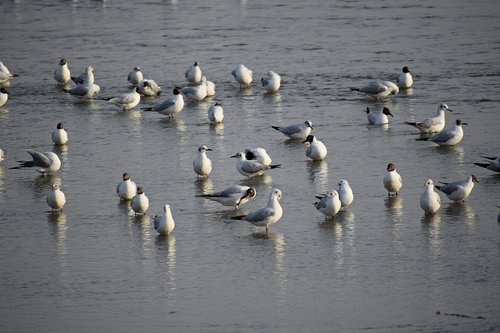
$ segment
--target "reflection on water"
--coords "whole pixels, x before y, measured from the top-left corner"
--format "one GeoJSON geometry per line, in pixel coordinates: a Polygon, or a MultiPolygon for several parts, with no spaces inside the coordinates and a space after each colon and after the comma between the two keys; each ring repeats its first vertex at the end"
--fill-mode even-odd
{"type": "Polygon", "coordinates": [[[54,184],[58,184],[62,189],[61,182],[61,178],[53,174],[49,175],[40,175],[33,180],[33,186],[35,194],[38,197],[46,196],[49,190],[50,192],[51,186],[54,184]]]}
{"type": "Polygon", "coordinates": [[[315,188],[317,193],[325,193],[333,190],[329,188],[328,179],[328,164],[326,160],[314,161],[310,160],[306,162],[306,166],[308,173],[308,178],[311,184],[316,184],[315,188]]]}
{"type": "Polygon", "coordinates": [[[219,123],[213,124],[215,123],[210,123],[210,130],[216,134],[216,135],[220,136],[224,136],[224,125],[223,123],[219,123]]]}
{"type": "Polygon", "coordinates": [[[197,177],[194,182],[197,189],[198,189],[197,194],[204,194],[211,193],[213,189],[213,183],[211,179],[207,177],[197,177]]]}
{"type": "Polygon", "coordinates": [[[172,313],[176,311],[175,297],[176,289],[177,289],[176,282],[176,238],[172,235],[157,235],[155,239],[155,244],[161,259],[159,264],[161,265],[166,264],[166,277],[161,276],[159,280],[164,282],[164,289],[165,289],[170,312],[172,313]]]}
{"type": "Polygon", "coordinates": [[[254,187],[256,189],[262,191],[266,191],[270,189],[271,188],[270,184],[272,183],[272,176],[268,173],[273,171],[267,171],[260,175],[248,178],[243,179],[239,181],[239,185],[246,186],[254,187]]]}
{"type": "Polygon", "coordinates": [[[474,210],[470,205],[465,202],[453,202],[446,207],[444,211],[451,220],[453,222],[462,220],[468,225],[470,229],[475,229],[478,221],[477,216],[474,210]]]}
{"type": "Polygon", "coordinates": [[[50,226],[52,230],[51,234],[56,237],[55,238],[57,246],[57,253],[60,260],[60,264],[64,266],[65,264],[64,259],[68,252],[67,247],[66,240],[67,232],[68,228],[66,224],[66,213],[58,211],[60,212],[51,212],[47,214],[47,219],[50,226]]]}
{"type": "MultiPolygon", "coordinates": [[[[165,117],[167,118],[162,118],[160,121],[161,124],[164,125],[166,129],[169,129],[174,128],[177,132],[178,134],[182,134],[187,131],[186,130],[186,126],[185,121],[176,117],[165,117]]],[[[180,135],[179,136],[179,141],[180,143],[184,142],[184,136],[180,135]]]]}

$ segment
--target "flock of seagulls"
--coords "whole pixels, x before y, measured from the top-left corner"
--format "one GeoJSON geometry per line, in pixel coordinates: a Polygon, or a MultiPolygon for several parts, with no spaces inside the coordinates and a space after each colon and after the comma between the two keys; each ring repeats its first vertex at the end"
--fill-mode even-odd
{"type": "MultiPolygon", "coordinates": [[[[185,71],[186,86],[173,88],[172,95],[150,107],[144,107],[140,110],[157,112],[168,117],[173,117],[184,109],[185,102],[200,102],[208,96],[215,96],[215,85],[204,76],[199,63],[196,62],[185,71]]],[[[458,144],[463,138],[462,126],[467,124],[458,118],[453,127],[445,130],[445,114],[452,111],[446,104],[442,103],[434,116],[418,122],[405,122],[427,136],[421,138],[442,146],[452,146],[458,144]]],[[[470,195],[474,185],[478,180],[473,174],[468,179],[437,185],[429,178],[425,183],[424,190],[420,198],[420,205],[426,214],[435,214],[441,206],[441,199],[436,189],[445,194],[451,201],[464,201],[470,195]]],[[[93,67],[89,66],[79,76],[71,77],[67,59],[62,58],[55,70],[53,76],[64,92],[85,99],[95,98],[101,89],[94,81],[93,67]]],[[[133,88],[128,93],[103,99],[125,111],[129,111],[139,105],[142,96],[160,96],[161,89],[154,80],[144,78],[140,66],[136,66],[128,73],[127,80],[133,88]]],[[[306,156],[313,161],[323,160],[327,154],[327,146],[312,134],[313,126],[310,119],[300,123],[271,127],[291,139],[307,143],[306,156]]],[[[236,158],[236,170],[248,179],[260,175],[269,170],[280,168],[282,164],[272,164],[272,160],[263,147],[253,147],[237,153],[231,157],[236,158]]],[[[337,189],[315,197],[319,200],[314,203],[315,208],[328,218],[333,218],[340,210],[347,210],[354,200],[353,190],[346,179],[339,180],[337,189]]],[[[249,214],[234,216],[233,219],[247,221],[268,231],[269,226],[281,220],[283,212],[280,202],[282,195],[281,190],[274,188],[269,194],[267,205],[249,214]]],[[[350,90],[358,91],[378,99],[399,93],[399,89],[406,89],[412,87],[413,79],[408,67],[404,66],[396,81],[378,80],[350,90]]],[[[196,196],[217,202],[224,206],[231,206],[236,210],[257,196],[256,189],[250,186],[232,185],[223,190],[196,196]]],[[[116,193],[120,200],[130,201],[130,206],[135,214],[145,214],[149,208],[149,200],[142,186],[137,186],[126,171],[117,186],[116,193]]],[[[60,168],[62,163],[56,153],[50,152],[40,152],[28,149],[31,160],[23,161],[11,169],[33,168],[44,175],[56,173],[60,168]]],[[[197,157],[193,160],[193,170],[198,177],[209,177],[212,170],[212,163],[206,153],[212,150],[204,145],[199,145],[197,157]]],[[[389,163],[382,182],[389,195],[397,196],[403,185],[402,177],[397,171],[394,163],[389,163]]],[[[155,229],[161,234],[170,234],[175,227],[170,205],[165,203],[162,215],[156,215],[153,220],[155,229]]],[[[53,184],[47,196],[47,203],[52,210],[62,210],[66,199],[58,184],[53,184]]],[[[230,72],[242,89],[248,86],[253,82],[253,71],[241,64],[230,72]]],[[[270,70],[266,76],[261,78],[261,85],[268,95],[280,90],[281,76],[270,70]]],[[[381,112],[372,112],[368,106],[366,110],[368,123],[372,125],[389,124],[389,116],[394,117],[389,108],[384,107],[381,112]]],[[[221,103],[215,103],[208,108],[207,115],[210,122],[214,124],[223,122],[224,114],[221,103]]],[[[65,145],[68,141],[68,134],[61,122],[52,133],[53,145],[65,145]]],[[[483,156],[489,161],[474,164],[483,168],[500,173],[500,157],[483,156]]],[[[0,61],[0,84],[7,83],[16,76],[10,72],[4,64],[0,61]]],[[[5,87],[0,87],[0,107],[8,102],[8,93],[5,87]]],[[[4,159],[4,153],[0,148],[0,161],[4,159]]]]}

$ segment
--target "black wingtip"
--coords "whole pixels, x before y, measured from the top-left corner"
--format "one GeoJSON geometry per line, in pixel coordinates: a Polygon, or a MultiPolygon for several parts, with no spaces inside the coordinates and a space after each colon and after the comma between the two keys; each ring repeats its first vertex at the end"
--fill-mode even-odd
{"type": "Polygon", "coordinates": [[[271,169],[277,168],[281,168],[281,164],[278,164],[274,165],[270,165],[271,169]]]}

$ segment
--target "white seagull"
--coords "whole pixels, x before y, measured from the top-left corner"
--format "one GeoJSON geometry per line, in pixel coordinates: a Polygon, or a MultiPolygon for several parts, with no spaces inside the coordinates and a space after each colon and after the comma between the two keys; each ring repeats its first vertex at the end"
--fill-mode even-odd
{"type": "Polygon", "coordinates": [[[0,150],[0,161],[3,161],[4,159],[4,152],[1,148],[0,150]]]}
{"type": "Polygon", "coordinates": [[[139,66],[135,66],[132,71],[130,71],[127,77],[128,82],[132,84],[132,85],[136,85],[141,81],[143,80],[143,74],[139,66]]]}
{"type": "Polygon", "coordinates": [[[12,74],[8,68],[0,61],[0,83],[4,83],[13,78],[19,76],[16,74],[12,74]]]}
{"type": "Polygon", "coordinates": [[[457,119],[455,124],[452,128],[446,129],[441,132],[423,140],[428,140],[437,144],[440,146],[452,146],[458,144],[462,139],[464,134],[463,132],[462,125],[467,125],[467,123],[463,122],[459,119],[457,119]]]}
{"type": "Polygon", "coordinates": [[[232,217],[232,219],[242,220],[247,221],[257,226],[264,226],[267,234],[270,225],[275,223],[281,219],[283,212],[282,208],[279,203],[282,196],[282,192],[278,189],[273,189],[270,194],[268,201],[267,206],[251,213],[247,215],[232,217]]]}
{"type": "Polygon", "coordinates": [[[425,133],[425,134],[429,133],[440,132],[444,128],[445,124],[445,111],[453,112],[445,103],[441,103],[438,107],[436,114],[432,117],[427,118],[420,122],[404,122],[407,124],[419,129],[421,133],[425,133]]]}
{"type": "Polygon", "coordinates": [[[315,197],[320,200],[314,203],[316,209],[325,215],[327,219],[330,217],[332,217],[338,213],[341,207],[341,202],[338,194],[336,190],[330,192],[326,195],[320,196],[315,197]]]}
{"type": "Polygon", "coordinates": [[[441,205],[441,201],[440,197],[438,193],[434,191],[434,184],[432,180],[428,179],[425,184],[425,188],[420,198],[420,207],[424,210],[426,214],[435,214],[441,205]]]}
{"type": "Polygon", "coordinates": [[[89,65],[86,69],[86,74],[84,78],[82,78],[83,82],[70,89],[62,89],[67,93],[72,95],[81,97],[85,99],[89,99],[97,95],[100,91],[100,87],[96,84],[94,82],[93,67],[89,65]]]}
{"type": "Polygon", "coordinates": [[[32,159],[31,161],[17,161],[21,163],[18,167],[12,167],[9,169],[19,169],[27,167],[33,167],[39,172],[44,175],[56,173],[61,167],[61,162],[59,158],[56,153],[50,152],[46,152],[42,153],[37,151],[28,149],[27,152],[31,155],[32,159]]]}
{"type": "Polygon", "coordinates": [[[49,191],[49,192],[46,199],[47,203],[51,208],[52,212],[54,210],[58,210],[62,211],[64,206],[66,202],[65,194],[60,190],[58,184],[53,184],[51,187],[51,191],[49,191]]]}
{"type": "Polygon", "coordinates": [[[120,96],[110,98],[106,99],[111,103],[119,107],[124,111],[128,111],[130,110],[139,104],[141,96],[139,93],[139,88],[135,87],[131,92],[120,95],[120,96]]]}
{"type": "Polygon", "coordinates": [[[233,158],[237,158],[236,164],[236,168],[239,173],[249,178],[258,175],[262,174],[265,170],[269,170],[271,169],[278,168],[281,166],[280,164],[276,165],[265,165],[254,160],[247,160],[244,152],[240,152],[230,157],[233,158]]]}
{"type": "Polygon", "coordinates": [[[148,97],[155,96],[159,96],[161,93],[161,88],[154,80],[150,79],[143,79],[136,85],[139,89],[139,93],[143,95],[148,97]]]}
{"type": "Polygon", "coordinates": [[[202,78],[202,71],[198,62],[196,62],[186,70],[185,75],[186,80],[191,84],[195,84],[199,82],[202,78]]]}
{"type": "Polygon", "coordinates": [[[184,100],[183,96],[180,92],[179,88],[175,87],[173,91],[173,96],[168,97],[166,100],[151,107],[142,108],[142,110],[147,111],[155,111],[161,114],[165,115],[169,117],[174,117],[178,113],[182,111],[184,106],[184,100]]]}
{"type": "Polygon", "coordinates": [[[147,196],[145,195],[143,187],[139,186],[138,188],[137,186],[137,193],[131,200],[130,206],[135,213],[135,215],[140,214],[144,214],[145,216],[145,213],[149,207],[149,200],[147,196]]]}
{"type": "Polygon", "coordinates": [[[303,143],[308,142],[310,143],[309,146],[306,151],[306,156],[315,161],[317,161],[321,160],[325,158],[327,154],[327,150],[326,146],[313,135],[308,135],[306,139],[303,143]]]}
{"type": "Polygon", "coordinates": [[[385,97],[391,94],[395,94],[400,91],[395,84],[391,85],[387,82],[391,81],[372,81],[360,88],[355,87],[349,88],[352,90],[361,92],[378,99],[385,97]]]}
{"type": "Polygon", "coordinates": [[[214,82],[207,80],[208,79],[204,76],[203,75],[202,79],[206,84],[206,89],[207,97],[210,97],[215,95],[216,93],[215,89],[216,87],[214,82]]]}
{"type": "Polygon", "coordinates": [[[241,64],[239,66],[234,69],[231,73],[235,79],[240,85],[240,87],[244,87],[249,86],[253,79],[253,71],[249,69],[245,66],[241,64]]]}
{"type": "Polygon", "coordinates": [[[406,89],[412,87],[413,83],[413,79],[410,71],[408,67],[404,66],[402,69],[402,73],[398,75],[397,80],[396,82],[399,88],[406,89]]]}
{"type": "Polygon", "coordinates": [[[499,172],[500,172],[500,156],[498,157],[493,157],[481,156],[484,158],[493,161],[491,162],[489,161],[485,163],[473,163],[476,165],[487,169],[492,171],[499,172]]]}
{"type": "Polygon", "coordinates": [[[193,162],[193,169],[195,173],[199,176],[207,176],[207,178],[212,170],[212,164],[211,160],[207,157],[206,153],[207,151],[211,151],[213,150],[204,145],[200,145],[199,147],[198,145],[198,154],[196,158],[193,162]]]}
{"type": "Polygon", "coordinates": [[[1,107],[6,104],[7,100],[8,100],[8,96],[9,92],[3,87],[1,87],[0,90],[0,107],[1,107]]]}
{"type": "Polygon", "coordinates": [[[479,182],[474,175],[470,175],[466,180],[461,181],[457,181],[449,183],[441,182],[445,186],[437,185],[435,186],[438,190],[446,194],[449,199],[456,202],[464,201],[470,194],[474,186],[474,184],[479,182]]]}
{"type": "Polygon", "coordinates": [[[154,220],[154,228],[159,234],[163,235],[167,235],[171,233],[175,227],[174,219],[173,218],[171,212],[170,205],[166,204],[163,209],[163,214],[158,216],[159,215],[155,215],[154,220]]]}
{"type": "Polygon", "coordinates": [[[196,197],[202,197],[214,201],[218,202],[225,206],[234,206],[237,211],[240,206],[248,202],[256,196],[256,190],[252,187],[238,185],[230,186],[222,191],[206,194],[200,195],[196,195],[196,197]]]}
{"type": "Polygon", "coordinates": [[[72,76],[71,79],[74,83],[79,84],[90,83],[94,83],[94,79],[93,68],[92,66],[88,66],[84,72],[75,77],[72,76]]]}
{"type": "Polygon", "coordinates": [[[137,187],[135,183],[130,179],[130,175],[126,172],[124,172],[122,177],[122,181],[119,182],[116,189],[116,192],[119,198],[127,201],[132,199],[136,193],[137,191],[137,187]]]}
{"type": "Polygon", "coordinates": [[[249,148],[245,149],[245,156],[247,160],[254,160],[262,164],[266,165],[270,165],[272,164],[272,160],[265,149],[260,147],[255,147],[253,148],[249,148]]]}
{"type": "Polygon", "coordinates": [[[387,167],[387,171],[385,175],[384,176],[383,181],[384,187],[387,189],[389,197],[393,192],[397,196],[400,189],[401,189],[402,185],[402,178],[399,173],[398,173],[394,164],[393,163],[389,163],[387,167]]]}
{"type": "Polygon", "coordinates": [[[269,71],[267,75],[267,77],[262,77],[261,79],[261,83],[264,88],[267,92],[268,94],[273,93],[279,90],[281,82],[281,76],[273,71],[269,71]]]}
{"type": "Polygon", "coordinates": [[[52,132],[52,141],[53,141],[55,145],[63,145],[67,143],[68,139],[68,135],[64,127],[63,122],[62,124],[61,122],[57,124],[57,128],[52,132]]]}
{"type": "Polygon", "coordinates": [[[207,86],[206,81],[201,80],[197,84],[189,86],[184,87],[180,89],[181,93],[189,100],[187,101],[199,102],[203,100],[203,99],[207,97],[207,86]]]}
{"type": "Polygon", "coordinates": [[[370,111],[369,107],[366,108],[367,117],[369,124],[376,125],[388,124],[389,120],[388,116],[394,117],[393,116],[388,107],[384,107],[381,113],[374,113],[370,111]]]}
{"type": "Polygon", "coordinates": [[[213,124],[222,123],[223,119],[224,119],[224,115],[222,106],[218,103],[216,103],[208,108],[208,117],[209,121],[213,124]]]}
{"type": "Polygon", "coordinates": [[[70,72],[66,58],[62,58],[59,63],[58,67],[55,70],[53,75],[55,80],[60,84],[64,84],[68,82],[71,78],[70,72]]]}
{"type": "Polygon", "coordinates": [[[287,126],[271,126],[271,127],[287,136],[292,139],[299,139],[303,140],[306,139],[313,129],[312,122],[309,120],[307,120],[303,123],[295,124],[287,126]]]}
{"type": "Polygon", "coordinates": [[[337,192],[339,196],[339,199],[341,203],[341,207],[347,210],[347,209],[352,203],[354,198],[352,189],[351,188],[347,180],[341,179],[338,184],[338,187],[337,192]]]}

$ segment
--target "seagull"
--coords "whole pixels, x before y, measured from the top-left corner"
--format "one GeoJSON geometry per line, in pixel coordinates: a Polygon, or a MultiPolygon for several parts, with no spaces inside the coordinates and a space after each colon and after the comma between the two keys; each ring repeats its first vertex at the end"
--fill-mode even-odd
{"type": "Polygon", "coordinates": [[[237,158],[236,167],[238,171],[241,174],[249,178],[261,174],[266,170],[277,168],[281,166],[280,164],[276,165],[265,165],[254,160],[247,160],[244,152],[239,152],[231,157],[232,158],[237,158]]]}
{"type": "Polygon", "coordinates": [[[402,68],[402,72],[398,77],[396,82],[399,88],[406,89],[412,87],[413,83],[413,79],[409,69],[406,65],[402,68]]]}
{"type": "Polygon", "coordinates": [[[463,136],[463,132],[462,125],[467,125],[467,123],[463,122],[458,118],[454,127],[445,130],[428,138],[424,138],[423,140],[428,140],[433,142],[441,146],[452,146],[458,144],[462,140],[463,136]]]}
{"type": "Polygon", "coordinates": [[[482,156],[482,157],[492,161],[493,162],[479,163],[473,163],[476,165],[487,169],[492,171],[499,172],[500,172],[500,156],[498,157],[490,157],[482,156]]]}
{"type": "Polygon", "coordinates": [[[390,94],[395,95],[398,93],[399,93],[399,87],[394,82],[386,80],[376,80],[379,82],[384,85],[388,87],[390,91],[390,94]]]}
{"type": "Polygon", "coordinates": [[[141,81],[143,80],[143,75],[139,66],[135,66],[132,71],[130,71],[127,77],[128,82],[132,84],[132,85],[136,85],[141,81]]]}
{"type": "Polygon", "coordinates": [[[392,86],[392,85],[388,86],[387,83],[391,81],[373,81],[360,88],[353,87],[349,88],[354,91],[358,91],[366,94],[372,97],[379,99],[387,96],[391,94],[396,94],[399,90],[396,85],[392,86]],[[396,87],[397,91],[393,88],[396,87]]]}
{"type": "Polygon", "coordinates": [[[282,216],[283,212],[282,208],[279,203],[282,196],[282,192],[278,189],[274,188],[271,192],[269,196],[268,202],[266,207],[257,210],[247,215],[231,217],[233,219],[247,221],[257,226],[264,226],[267,234],[270,225],[276,223],[282,216]]]}
{"type": "Polygon", "coordinates": [[[8,100],[8,96],[9,92],[3,87],[1,87],[0,90],[0,107],[1,107],[6,104],[7,100],[8,100]]]}
{"type": "Polygon", "coordinates": [[[348,207],[352,204],[353,200],[353,193],[351,188],[347,180],[341,179],[338,184],[338,187],[337,192],[339,196],[339,199],[341,203],[341,207],[347,210],[348,207]]]}
{"type": "Polygon", "coordinates": [[[0,161],[3,161],[4,159],[4,152],[1,148],[0,150],[0,161]]]}
{"type": "Polygon", "coordinates": [[[249,148],[245,149],[245,156],[247,160],[254,160],[262,164],[267,165],[271,165],[272,161],[271,157],[269,156],[264,148],[258,147],[254,147],[256,148],[249,148]]]}
{"type": "Polygon", "coordinates": [[[215,91],[215,83],[211,81],[207,80],[205,76],[203,76],[202,79],[202,81],[206,82],[206,89],[207,97],[209,97],[214,96],[216,92],[215,91]]]}
{"type": "Polygon", "coordinates": [[[283,126],[271,126],[271,127],[287,136],[292,139],[299,139],[303,140],[307,138],[307,137],[311,132],[313,128],[311,120],[307,120],[303,123],[302,123],[281,127],[283,126]]]}
{"type": "Polygon", "coordinates": [[[440,132],[444,128],[445,124],[445,111],[453,112],[445,103],[441,103],[438,107],[437,113],[432,117],[426,119],[420,122],[404,122],[409,125],[410,125],[419,129],[421,133],[426,133],[440,132]]]}
{"type": "Polygon", "coordinates": [[[420,200],[420,207],[424,210],[426,214],[435,214],[441,205],[441,201],[440,197],[438,193],[434,191],[434,184],[432,180],[428,179],[425,184],[425,188],[424,191],[421,195],[420,200]]]}
{"type": "Polygon", "coordinates": [[[0,84],[3,84],[8,83],[11,78],[10,75],[4,72],[0,71],[0,84]]]}
{"type": "Polygon", "coordinates": [[[237,185],[232,185],[222,191],[206,194],[200,195],[196,195],[196,197],[201,197],[218,202],[225,206],[234,206],[237,211],[240,205],[242,205],[248,202],[256,196],[256,190],[252,187],[237,185]]]}
{"type": "Polygon", "coordinates": [[[326,195],[322,196],[315,196],[320,201],[314,203],[316,209],[325,215],[327,219],[337,214],[341,207],[341,202],[338,194],[336,190],[330,192],[326,195]]]}
{"type": "Polygon", "coordinates": [[[145,96],[157,96],[161,94],[161,88],[154,80],[150,79],[144,79],[139,82],[137,86],[139,89],[139,93],[145,96]]]}
{"type": "Polygon", "coordinates": [[[279,90],[281,81],[281,76],[273,71],[269,71],[267,75],[267,77],[262,77],[261,79],[261,83],[264,88],[267,92],[268,94],[273,93],[279,90]]]}
{"type": "Polygon", "coordinates": [[[171,233],[175,227],[175,226],[174,220],[171,213],[170,205],[166,204],[163,209],[163,214],[158,216],[159,215],[155,215],[154,220],[154,229],[161,235],[167,235],[171,233]]]}
{"type": "Polygon", "coordinates": [[[51,186],[51,190],[48,194],[46,200],[48,205],[51,207],[52,211],[56,210],[60,210],[62,212],[64,206],[66,202],[65,194],[60,190],[58,184],[54,184],[51,186]]]}
{"type": "Polygon", "coordinates": [[[90,83],[88,84],[94,83],[94,79],[93,68],[92,66],[88,66],[84,72],[80,74],[76,77],[71,77],[71,79],[74,83],[79,84],[90,83]]]}
{"type": "Polygon", "coordinates": [[[208,117],[209,121],[213,124],[222,123],[222,122],[224,118],[223,110],[222,106],[218,103],[216,103],[208,108],[208,117]]]}
{"type": "Polygon", "coordinates": [[[63,122],[62,124],[61,122],[57,124],[57,128],[52,132],[52,141],[53,141],[55,145],[63,145],[67,143],[68,139],[68,135],[64,127],[63,122]]]}
{"type": "MultiPolygon", "coordinates": [[[[7,81],[13,78],[19,76],[16,74],[12,74],[8,68],[0,61],[0,73],[3,73],[1,77],[7,78],[7,81]]],[[[0,78],[0,83],[2,83],[1,79],[0,78]]]]}
{"type": "Polygon", "coordinates": [[[449,183],[439,182],[445,185],[441,186],[435,185],[436,189],[446,194],[449,199],[456,202],[463,201],[469,196],[474,186],[474,184],[479,182],[474,175],[470,175],[466,180],[461,181],[457,181],[449,183]]]}
{"type": "Polygon", "coordinates": [[[100,91],[100,87],[96,84],[94,82],[93,67],[89,65],[86,69],[86,75],[84,79],[83,78],[83,83],[77,85],[71,89],[62,89],[67,93],[72,95],[81,97],[85,99],[89,99],[97,95],[100,91]]]}
{"type": "Polygon", "coordinates": [[[27,152],[31,155],[32,159],[31,161],[17,161],[21,163],[18,167],[12,167],[9,169],[19,169],[27,167],[34,167],[39,172],[44,175],[56,173],[61,167],[61,162],[59,158],[56,153],[50,152],[46,152],[42,153],[37,151],[28,149],[27,152]]]}
{"type": "Polygon", "coordinates": [[[212,164],[211,160],[207,157],[206,152],[207,151],[211,151],[213,150],[204,145],[200,145],[199,147],[198,145],[198,154],[197,158],[193,161],[193,169],[195,173],[199,176],[208,176],[212,170],[212,164]]]}
{"type": "Polygon", "coordinates": [[[59,63],[58,67],[55,70],[53,75],[55,80],[60,84],[64,84],[70,80],[71,79],[70,70],[69,71],[67,60],[64,58],[62,58],[59,63]]]}
{"type": "Polygon", "coordinates": [[[306,156],[315,161],[317,161],[321,160],[325,158],[327,154],[327,150],[326,146],[313,135],[308,135],[306,139],[303,143],[307,142],[311,143],[310,144],[306,151],[306,156]]]}
{"type": "Polygon", "coordinates": [[[397,173],[396,168],[393,163],[389,163],[387,167],[387,172],[384,177],[383,180],[384,187],[387,189],[389,197],[393,192],[397,196],[400,189],[401,189],[402,185],[402,178],[398,172],[397,173]]]}
{"type": "Polygon", "coordinates": [[[123,180],[117,185],[116,192],[120,199],[125,200],[127,201],[132,199],[137,191],[137,187],[135,183],[130,179],[130,175],[126,172],[124,172],[122,178],[123,180]]]}
{"type": "Polygon", "coordinates": [[[203,100],[203,99],[207,97],[207,86],[206,81],[201,80],[197,84],[189,86],[184,87],[180,89],[181,93],[190,101],[199,102],[203,100]]]}
{"type": "Polygon", "coordinates": [[[147,111],[155,111],[161,114],[165,115],[169,117],[174,117],[178,113],[182,111],[184,106],[184,100],[183,96],[180,92],[179,88],[175,87],[173,91],[173,96],[169,97],[164,101],[151,107],[142,108],[142,110],[147,111]]]}
{"type": "Polygon", "coordinates": [[[236,80],[240,85],[240,87],[244,87],[249,86],[253,79],[253,71],[244,66],[244,65],[240,64],[239,66],[234,69],[231,73],[236,80]]]}
{"type": "Polygon", "coordinates": [[[135,213],[135,215],[140,214],[144,214],[145,216],[145,213],[149,207],[149,201],[148,197],[144,194],[144,189],[142,186],[138,186],[140,187],[137,187],[137,193],[131,200],[131,201],[130,205],[133,210],[135,213]]]}
{"type": "Polygon", "coordinates": [[[367,117],[369,124],[376,125],[388,124],[389,120],[388,116],[394,117],[393,116],[388,107],[384,107],[381,113],[374,113],[370,111],[369,107],[366,108],[367,117]]]}
{"type": "Polygon", "coordinates": [[[110,98],[106,99],[111,103],[119,107],[124,111],[128,111],[130,110],[139,104],[141,96],[139,93],[139,88],[135,87],[131,92],[120,95],[120,96],[110,98]]]}
{"type": "Polygon", "coordinates": [[[202,78],[202,71],[200,67],[198,62],[196,62],[186,70],[185,75],[186,80],[191,84],[195,84],[199,82],[202,78]]]}

